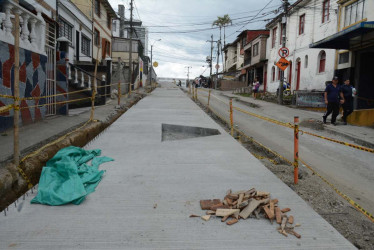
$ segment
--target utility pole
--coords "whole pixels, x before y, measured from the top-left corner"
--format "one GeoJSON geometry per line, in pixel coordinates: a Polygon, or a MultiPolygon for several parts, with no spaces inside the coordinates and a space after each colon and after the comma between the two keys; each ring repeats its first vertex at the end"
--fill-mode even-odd
{"type": "Polygon", "coordinates": [[[130,3],[130,39],[129,56],[129,92],[131,95],[132,78],[132,66],[133,68],[132,61],[132,36],[133,14],[133,0],[131,0],[130,3]]]}
{"type": "Polygon", "coordinates": [[[189,81],[189,76],[190,68],[192,68],[192,66],[186,66],[185,69],[186,67],[188,71],[187,74],[187,84],[189,81]]]}
{"type": "Polygon", "coordinates": [[[217,89],[218,79],[218,75],[219,59],[220,52],[219,50],[221,42],[221,40],[218,40],[217,45],[217,59],[216,72],[215,85],[215,89],[217,89]]]}
{"type": "Polygon", "coordinates": [[[212,70],[213,56],[213,41],[214,43],[213,38],[213,33],[211,36],[211,42],[210,40],[211,44],[211,51],[210,66],[210,79],[212,76],[212,70]]]}
{"type": "MultiPolygon", "coordinates": [[[[288,0],[284,0],[283,2],[284,14],[282,18],[281,24],[282,30],[281,28],[282,42],[282,47],[286,47],[286,28],[287,24],[288,8],[288,4],[289,6],[288,0]]],[[[284,72],[285,71],[281,70],[281,77],[279,85],[278,98],[278,102],[281,106],[283,103],[283,94],[284,76],[284,72]]]]}
{"type": "Polygon", "coordinates": [[[153,58],[152,60],[153,52],[153,46],[157,41],[161,41],[161,39],[157,39],[159,40],[155,40],[151,46],[151,55],[150,62],[149,73],[148,73],[150,76],[149,84],[151,85],[153,70],[153,58]]]}

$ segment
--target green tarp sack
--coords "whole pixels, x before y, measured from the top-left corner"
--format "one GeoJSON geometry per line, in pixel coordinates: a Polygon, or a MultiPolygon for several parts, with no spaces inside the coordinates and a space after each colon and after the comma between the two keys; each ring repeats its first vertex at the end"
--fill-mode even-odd
{"type": "Polygon", "coordinates": [[[101,180],[105,170],[99,170],[99,165],[106,162],[113,161],[113,159],[108,157],[99,157],[102,151],[98,149],[92,150],[85,150],[78,147],[71,146],[59,150],[54,157],[47,162],[45,167],[43,167],[38,187],[38,192],[35,198],[31,200],[31,203],[45,204],[54,206],[72,203],[78,205],[85,200],[85,197],[89,194],[95,191],[95,189],[101,180]],[[91,165],[86,164],[91,160],[91,165]]]}

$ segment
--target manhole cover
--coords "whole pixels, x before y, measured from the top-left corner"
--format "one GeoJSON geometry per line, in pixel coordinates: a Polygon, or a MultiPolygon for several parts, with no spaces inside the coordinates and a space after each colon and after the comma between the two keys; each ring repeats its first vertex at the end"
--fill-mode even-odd
{"type": "Polygon", "coordinates": [[[209,136],[218,135],[221,133],[216,129],[199,127],[187,126],[178,125],[166,124],[162,124],[162,141],[182,140],[185,139],[200,137],[204,137],[209,136]]]}

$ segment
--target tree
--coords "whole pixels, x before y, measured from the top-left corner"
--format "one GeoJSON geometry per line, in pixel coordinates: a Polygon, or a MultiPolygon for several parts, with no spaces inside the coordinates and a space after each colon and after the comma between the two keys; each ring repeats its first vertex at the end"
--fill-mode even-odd
{"type": "Polygon", "coordinates": [[[222,17],[218,16],[217,18],[218,19],[213,22],[212,26],[218,26],[220,29],[220,41],[221,39],[221,30],[223,26],[224,32],[224,46],[226,45],[225,42],[225,27],[232,25],[232,21],[228,14],[226,14],[222,17]]]}
{"type": "MultiPolygon", "coordinates": [[[[226,14],[222,17],[218,16],[217,18],[218,19],[213,22],[212,26],[218,26],[220,29],[220,38],[218,44],[218,50],[221,50],[221,54],[222,54],[221,41],[221,34],[222,26],[224,29],[224,48],[225,46],[225,27],[226,27],[231,24],[232,24],[232,21],[228,14],[226,14]]],[[[222,60],[223,70],[224,72],[224,66],[223,57],[222,55],[222,60]]]]}

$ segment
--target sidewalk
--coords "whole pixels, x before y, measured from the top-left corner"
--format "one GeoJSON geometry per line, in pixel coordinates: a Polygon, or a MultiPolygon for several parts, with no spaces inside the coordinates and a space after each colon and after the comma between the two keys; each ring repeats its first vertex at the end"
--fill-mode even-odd
{"type": "Polygon", "coordinates": [[[91,149],[102,149],[102,154],[116,160],[105,164],[100,168],[106,170],[106,174],[95,192],[89,195],[85,202],[78,206],[72,205],[56,207],[29,204],[30,200],[35,196],[35,192],[17,204],[17,208],[10,206],[6,217],[0,215],[0,249],[13,246],[20,249],[200,249],[354,249],[353,245],[342,236],[291,189],[274,175],[222,128],[217,124],[195,104],[180,89],[167,86],[158,88],[123,115],[86,148],[91,149]],[[294,237],[285,237],[276,231],[278,225],[269,223],[266,219],[256,219],[242,220],[233,226],[228,226],[217,218],[212,218],[208,223],[198,218],[188,218],[192,214],[206,214],[200,208],[199,199],[221,198],[228,189],[237,190],[249,189],[253,187],[271,193],[273,198],[278,198],[280,207],[290,207],[297,223],[301,224],[297,231],[301,236],[301,240],[294,237]],[[188,138],[166,136],[163,124],[168,124],[215,129],[221,134],[202,137],[188,138]]]}
{"type": "MultiPolygon", "coordinates": [[[[273,103],[256,99],[249,97],[245,97],[238,95],[232,93],[232,91],[222,91],[212,90],[217,96],[222,95],[229,98],[233,97],[241,100],[241,101],[258,105],[260,107],[256,108],[248,107],[253,113],[261,114],[267,117],[275,119],[280,121],[289,123],[293,123],[293,116],[299,116],[300,122],[305,121],[312,119],[322,122],[322,113],[289,107],[290,106],[283,106],[273,103]]],[[[330,124],[323,125],[324,130],[331,134],[343,137],[347,139],[351,140],[356,143],[367,147],[374,148],[374,129],[369,127],[365,127],[350,125],[343,125],[338,123],[337,127],[330,124]]],[[[338,119],[341,118],[339,114],[338,119]]],[[[321,130],[316,133],[322,132],[321,130]]]]}
{"type": "MultiPolygon", "coordinates": [[[[58,115],[49,117],[39,122],[20,127],[20,150],[22,154],[37,146],[40,146],[46,142],[57,138],[82,125],[89,120],[91,107],[84,107],[86,108],[71,109],[68,116],[58,115]]],[[[0,167],[6,161],[12,158],[13,154],[13,129],[11,129],[1,134],[0,139],[0,167]]],[[[95,112],[94,119],[102,121],[105,121],[111,114],[116,113],[117,99],[111,99],[109,98],[106,104],[101,106],[95,106],[95,112]]],[[[130,99],[134,98],[137,93],[133,93],[131,97],[122,96],[121,101],[121,105],[130,99]]],[[[145,93],[143,88],[138,93],[145,93]]]]}

